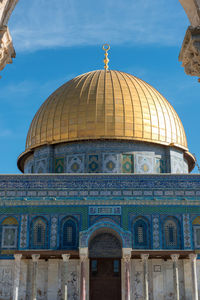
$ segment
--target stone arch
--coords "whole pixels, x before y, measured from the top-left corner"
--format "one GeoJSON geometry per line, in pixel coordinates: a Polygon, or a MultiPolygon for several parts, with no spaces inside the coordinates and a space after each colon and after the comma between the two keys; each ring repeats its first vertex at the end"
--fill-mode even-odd
{"type": "Polygon", "coordinates": [[[120,238],[116,236],[115,232],[110,231],[112,230],[108,230],[104,227],[101,231],[97,231],[94,236],[90,238],[88,247],[89,253],[89,257],[96,258],[101,258],[105,257],[107,258],[112,257],[121,258],[122,256],[122,245],[121,240],[120,238]]]}
{"type": "Polygon", "coordinates": [[[196,27],[200,25],[200,0],[179,0],[185,11],[191,24],[191,26],[196,27]]]}
{"type": "Polygon", "coordinates": [[[103,221],[105,222],[100,222],[96,223],[87,230],[85,231],[80,232],[79,242],[80,248],[88,248],[89,243],[93,238],[99,234],[104,233],[108,233],[114,235],[121,243],[121,247],[124,248],[132,248],[132,239],[131,232],[123,230],[121,227],[114,223],[107,221],[103,221]]]}

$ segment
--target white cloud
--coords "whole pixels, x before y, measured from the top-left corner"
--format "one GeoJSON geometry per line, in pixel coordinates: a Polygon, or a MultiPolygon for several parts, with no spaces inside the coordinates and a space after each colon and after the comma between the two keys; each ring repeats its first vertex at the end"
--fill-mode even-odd
{"type": "Polygon", "coordinates": [[[8,137],[12,135],[12,131],[9,129],[4,129],[0,128],[0,137],[4,138],[2,137],[8,137]]]}
{"type": "Polygon", "coordinates": [[[56,47],[65,47],[81,45],[88,45],[101,44],[106,41],[112,44],[120,44],[124,43],[129,44],[142,44],[175,45],[180,44],[187,26],[187,19],[183,10],[178,1],[170,0],[100,0],[96,1],[92,0],[33,0],[35,1],[20,0],[14,11],[9,24],[15,45],[16,51],[32,51],[40,49],[56,47]]]}
{"type": "Polygon", "coordinates": [[[35,104],[42,102],[55,90],[70,79],[75,77],[75,74],[70,74],[67,76],[45,81],[34,80],[30,80],[16,81],[15,79],[9,83],[4,85],[1,87],[0,100],[1,105],[4,104],[9,105],[11,109],[16,108],[19,110],[29,107],[29,99],[35,98],[35,104]]]}

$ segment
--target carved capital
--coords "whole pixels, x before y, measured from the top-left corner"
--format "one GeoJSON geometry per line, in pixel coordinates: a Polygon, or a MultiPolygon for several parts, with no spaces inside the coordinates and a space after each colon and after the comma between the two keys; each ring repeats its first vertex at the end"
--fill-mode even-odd
{"type": "Polygon", "coordinates": [[[196,27],[191,27],[191,26],[187,29],[186,33],[182,46],[179,56],[179,61],[181,61],[182,65],[185,69],[185,73],[188,75],[200,77],[200,26],[196,27]]]}
{"type": "Polygon", "coordinates": [[[142,263],[143,262],[147,262],[148,258],[149,258],[149,254],[141,254],[142,263]]]}
{"type": "Polygon", "coordinates": [[[173,262],[178,262],[179,256],[181,255],[177,254],[171,254],[170,256],[173,262]]]}
{"type": "Polygon", "coordinates": [[[38,261],[40,257],[40,255],[38,254],[32,254],[32,258],[33,262],[38,262],[38,261]]]}
{"type": "Polygon", "coordinates": [[[16,262],[20,262],[22,257],[22,254],[14,254],[14,257],[16,262]]]}
{"type": "Polygon", "coordinates": [[[16,57],[15,56],[15,51],[13,47],[12,40],[7,26],[2,26],[4,27],[0,27],[0,72],[6,65],[7,64],[12,63],[12,58],[16,57]]]}
{"type": "Polygon", "coordinates": [[[68,262],[70,258],[70,254],[62,254],[62,257],[64,262],[68,262]]]}
{"type": "Polygon", "coordinates": [[[192,253],[190,254],[189,255],[189,259],[193,262],[195,262],[197,258],[197,254],[192,253]]]}
{"type": "Polygon", "coordinates": [[[131,253],[127,254],[129,253],[127,253],[123,255],[123,258],[126,263],[130,262],[131,258],[131,253]]]}
{"type": "Polygon", "coordinates": [[[86,254],[82,254],[81,256],[80,254],[80,259],[81,263],[86,261],[88,257],[86,254]]]}
{"type": "Polygon", "coordinates": [[[80,261],[83,262],[88,258],[88,248],[86,247],[82,247],[84,248],[79,248],[79,251],[80,261]]]}

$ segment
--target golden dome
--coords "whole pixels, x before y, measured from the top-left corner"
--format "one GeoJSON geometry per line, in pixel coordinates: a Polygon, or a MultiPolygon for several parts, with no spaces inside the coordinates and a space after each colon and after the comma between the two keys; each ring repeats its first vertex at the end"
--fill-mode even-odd
{"type": "Polygon", "coordinates": [[[187,151],[187,141],[183,126],[176,112],[169,102],[155,89],[150,85],[142,80],[132,75],[122,72],[111,70],[107,71],[103,70],[97,70],[81,75],[67,82],[50,95],[37,112],[30,126],[27,137],[26,144],[26,150],[19,158],[19,160],[34,148],[42,145],[59,143],[82,140],[107,139],[111,139],[141,141],[161,144],[169,146],[175,146],[187,151]]]}
{"type": "Polygon", "coordinates": [[[58,143],[71,141],[95,139],[118,139],[135,140],[163,144],[168,145],[173,144],[180,148],[187,149],[187,142],[183,126],[176,112],[167,100],[156,90],[150,85],[134,76],[118,71],[106,71],[102,70],[87,73],[79,76],[69,81],[59,88],[45,101],[36,114],[29,129],[26,142],[26,149],[31,149],[41,145],[58,143]]]}

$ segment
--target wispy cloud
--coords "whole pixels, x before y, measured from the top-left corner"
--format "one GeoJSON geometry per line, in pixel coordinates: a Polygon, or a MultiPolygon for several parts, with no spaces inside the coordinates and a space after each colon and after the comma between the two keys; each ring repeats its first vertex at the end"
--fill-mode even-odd
{"type": "Polygon", "coordinates": [[[80,45],[90,45],[102,43],[106,41],[115,44],[141,44],[176,45],[181,43],[187,24],[187,19],[183,10],[178,1],[170,0],[139,0],[135,1],[131,0],[101,0],[97,1],[91,0],[36,0],[32,1],[20,0],[10,20],[10,27],[14,41],[15,47],[17,51],[32,51],[40,49],[56,47],[66,47],[80,45]]]}
{"type": "Polygon", "coordinates": [[[75,77],[75,74],[70,74],[67,76],[63,77],[45,81],[29,80],[25,80],[16,82],[15,77],[13,81],[14,82],[9,82],[9,83],[2,86],[1,88],[0,99],[0,103],[6,102],[7,103],[11,103],[12,106],[16,106],[20,108],[20,106],[27,102],[28,97],[30,96],[37,95],[40,99],[44,100],[43,97],[48,97],[49,94],[53,92],[53,91],[64,83],[71,79],[75,77]],[[17,102],[14,101],[13,98],[16,99],[16,96],[17,98],[17,102]],[[18,97],[15,95],[19,95],[19,97],[18,97]]]}
{"type": "Polygon", "coordinates": [[[12,131],[9,129],[4,129],[0,128],[0,136],[1,138],[6,137],[10,137],[12,135],[12,131]]]}

